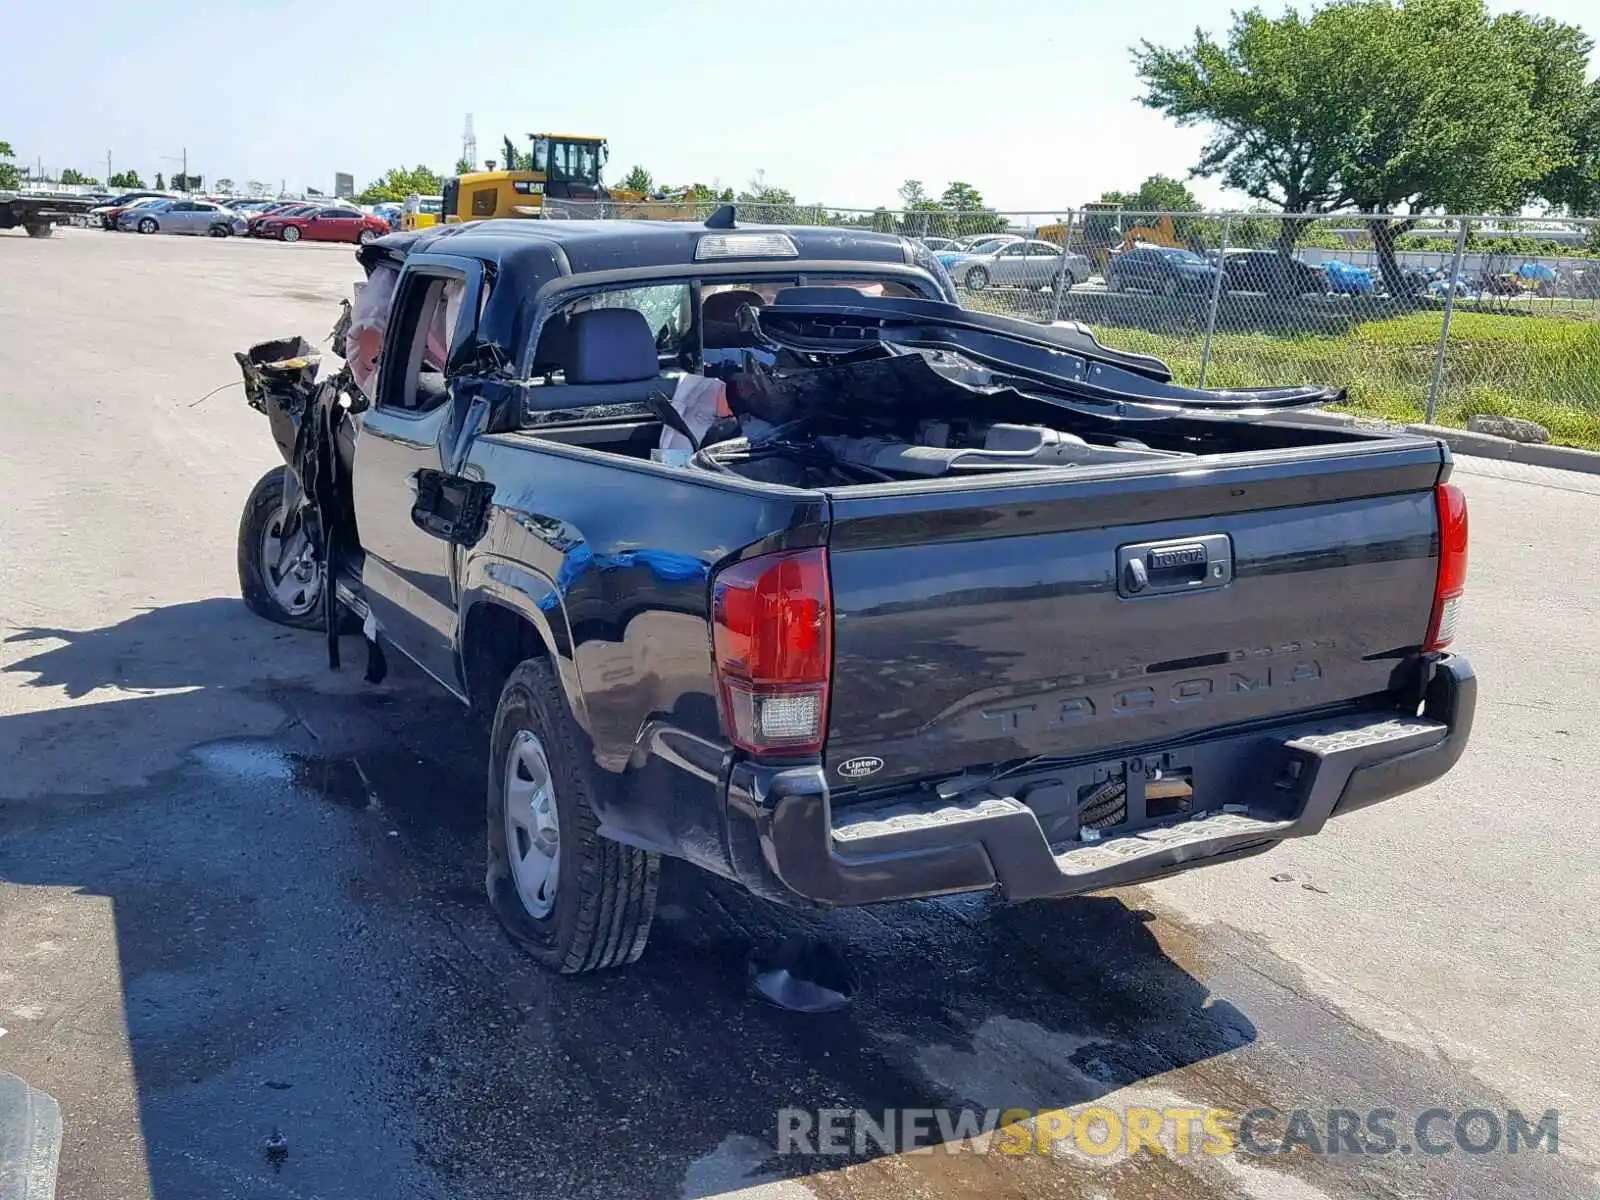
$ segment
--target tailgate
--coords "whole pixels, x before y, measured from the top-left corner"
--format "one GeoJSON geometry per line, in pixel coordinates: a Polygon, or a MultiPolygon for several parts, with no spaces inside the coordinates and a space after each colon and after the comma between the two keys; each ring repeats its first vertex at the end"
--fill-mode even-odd
{"type": "Polygon", "coordinates": [[[1039,755],[1076,755],[1165,741],[1214,727],[1267,718],[1385,692],[1426,636],[1436,577],[1437,519],[1432,488],[1449,474],[1440,444],[1424,439],[1398,439],[1217,457],[1203,466],[1096,469],[1062,479],[843,489],[833,493],[829,554],[835,628],[826,766],[840,784],[942,774],[1039,755]]]}

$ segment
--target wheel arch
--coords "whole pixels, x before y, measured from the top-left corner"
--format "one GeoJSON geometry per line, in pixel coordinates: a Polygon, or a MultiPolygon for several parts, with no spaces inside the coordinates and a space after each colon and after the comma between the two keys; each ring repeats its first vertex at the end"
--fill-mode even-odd
{"type": "Polygon", "coordinates": [[[458,645],[462,678],[472,707],[492,713],[507,678],[519,663],[530,658],[549,658],[574,716],[587,733],[589,723],[575,667],[570,633],[560,597],[552,581],[520,564],[481,556],[469,562],[462,580],[458,645]]]}

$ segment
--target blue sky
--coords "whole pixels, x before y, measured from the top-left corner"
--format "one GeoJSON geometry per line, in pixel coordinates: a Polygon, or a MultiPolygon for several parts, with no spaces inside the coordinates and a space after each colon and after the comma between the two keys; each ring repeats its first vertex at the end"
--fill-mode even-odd
{"type": "MultiPolygon", "coordinates": [[[[274,0],[221,7],[66,0],[57,4],[22,4],[6,16],[7,61],[0,73],[0,134],[23,159],[103,175],[107,149],[116,169],[171,173],[186,145],[191,170],[206,176],[331,189],[333,171],[351,171],[361,187],[389,165],[423,163],[447,171],[458,156],[464,115],[474,113],[480,158],[497,157],[503,133],[518,141],[533,129],[605,134],[612,142],[611,181],[641,162],[662,182],[742,185],[757,171],[806,200],[865,206],[893,203],[901,180],[919,177],[935,192],[952,179],[968,180],[993,204],[1016,210],[1061,208],[1159,172],[1182,176],[1195,158],[1204,133],[1179,129],[1139,106],[1127,48],[1142,37],[1168,43],[1186,40],[1196,25],[1220,31],[1235,6],[1221,0],[1010,0],[770,4],[620,0],[552,5],[533,0],[477,0],[453,6],[410,0],[274,0]]],[[[1600,28],[1594,0],[1543,0],[1516,6],[1600,28]]],[[[1208,202],[1227,201],[1214,184],[1199,180],[1195,190],[1208,202]]]]}

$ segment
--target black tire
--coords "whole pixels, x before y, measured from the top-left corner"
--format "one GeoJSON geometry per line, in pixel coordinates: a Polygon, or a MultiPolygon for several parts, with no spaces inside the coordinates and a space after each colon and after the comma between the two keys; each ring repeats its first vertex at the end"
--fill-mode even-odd
{"type": "Polygon", "coordinates": [[[137,229],[140,234],[154,234],[158,229],[158,223],[152,218],[147,217],[139,220],[137,224],[137,229]]]}
{"type": "Polygon", "coordinates": [[[489,901],[512,940],[544,966],[561,974],[583,973],[634,963],[644,951],[653,915],[659,874],[659,856],[599,836],[593,798],[599,790],[615,784],[594,765],[590,742],[572,716],[555,673],[545,659],[529,659],[515,668],[502,691],[493,724],[487,794],[487,889],[489,901]],[[505,785],[512,747],[521,731],[531,731],[544,753],[559,824],[557,883],[550,913],[536,918],[520,898],[513,876],[507,834],[505,785]]]}
{"type": "Polygon", "coordinates": [[[216,238],[225,238],[231,236],[232,232],[231,228],[225,225],[217,224],[210,227],[208,231],[209,236],[216,238]]]}
{"type": "Polygon", "coordinates": [[[297,226],[284,226],[279,234],[280,240],[287,242],[296,242],[301,239],[301,232],[297,226]]]}
{"type": "Polygon", "coordinates": [[[974,266],[967,271],[964,276],[964,282],[967,289],[971,291],[980,291],[987,287],[990,279],[989,274],[986,269],[980,266],[974,266]]]}
{"type": "Polygon", "coordinates": [[[323,580],[303,611],[286,607],[274,589],[264,558],[264,548],[270,524],[280,518],[288,470],[281,466],[268,471],[258,482],[247,500],[240,522],[237,547],[237,566],[242,599],[252,612],[272,622],[294,628],[316,630],[324,628],[322,606],[318,598],[323,580]]]}
{"type": "Polygon", "coordinates": [[[29,237],[36,238],[48,238],[54,236],[55,228],[53,223],[46,222],[42,223],[35,223],[26,225],[26,232],[29,237]]]}

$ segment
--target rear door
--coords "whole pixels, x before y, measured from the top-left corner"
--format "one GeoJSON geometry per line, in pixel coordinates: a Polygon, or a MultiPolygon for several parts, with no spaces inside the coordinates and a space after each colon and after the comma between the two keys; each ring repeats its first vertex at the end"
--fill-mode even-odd
{"type": "Polygon", "coordinates": [[[829,555],[835,625],[828,764],[868,755],[886,764],[873,783],[1048,755],[1096,754],[1119,747],[1160,745],[1196,732],[1385,693],[1426,635],[1437,569],[1435,486],[1443,471],[1438,446],[1420,439],[1219,455],[1202,471],[1153,466],[1086,469],[1069,481],[842,489],[833,493],[829,555]]]}
{"type": "Polygon", "coordinates": [[[1053,284],[1061,270],[1062,260],[1059,248],[1047,242],[1034,240],[1025,243],[1026,251],[1025,258],[1026,284],[1031,287],[1043,287],[1053,284]]]}
{"type": "Polygon", "coordinates": [[[1001,246],[995,254],[992,267],[993,281],[997,284],[1016,286],[1025,282],[1025,243],[1019,242],[1001,246]]]}

